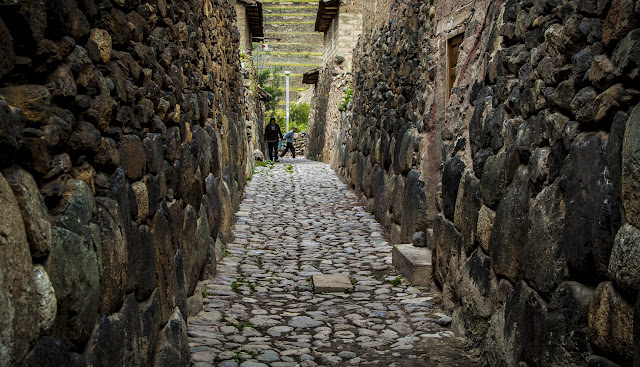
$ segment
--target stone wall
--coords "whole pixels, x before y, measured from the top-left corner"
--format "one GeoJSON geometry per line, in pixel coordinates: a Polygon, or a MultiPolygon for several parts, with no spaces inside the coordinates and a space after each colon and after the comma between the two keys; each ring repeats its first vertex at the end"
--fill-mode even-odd
{"type": "MultiPolygon", "coordinates": [[[[433,252],[434,278],[454,316],[454,327],[482,348],[485,364],[493,366],[627,366],[639,364],[640,224],[638,218],[640,94],[638,90],[640,31],[638,1],[617,0],[560,2],[551,0],[513,1],[478,1],[471,6],[466,2],[392,1],[388,20],[360,39],[354,58],[354,96],[349,110],[339,122],[337,153],[339,174],[352,186],[396,242],[407,242],[422,231],[433,252]],[[447,85],[448,40],[463,33],[452,95],[447,85]]],[[[364,12],[365,28],[373,16],[364,12]]]]}
{"type": "Polygon", "coordinates": [[[310,106],[309,127],[310,132],[308,143],[309,147],[308,154],[309,158],[334,165],[336,156],[334,147],[338,132],[338,123],[343,113],[339,110],[339,106],[345,94],[346,89],[350,86],[352,81],[351,74],[353,49],[362,31],[363,23],[362,9],[366,5],[360,0],[345,0],[341,2],[339,11],[324,34],[324,43],[323,64],[310,106]]]}
{"type": "Polygon", "coordinates": [[[251,161],[245,123],[261,110],[255,98],[247,97],[240,72],[239,38],[233,6],[226,0],[117,0],[113,1],[27,0],[0,1],[0,366],[26,366],[109,365],[128,366],[188,366],[190,360],[185,321],[188,315],[199,310],[197,283],[203,274],[215,272],[215,248],[232,236],[230,229],[251,161]]]}

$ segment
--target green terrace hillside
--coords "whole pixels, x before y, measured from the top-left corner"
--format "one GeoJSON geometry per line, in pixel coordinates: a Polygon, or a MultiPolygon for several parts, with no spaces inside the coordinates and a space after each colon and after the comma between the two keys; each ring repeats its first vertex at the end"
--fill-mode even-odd
{"type": "MultiPolygon", "coordinates": [[[[315,31],[315,23],[318,6],[318,0],[291,0],[287,1],[265,0],[263,4],[264,18],[264,30],[268,51],[262,51],[262,44],[254,44],[253,58],[257,70],[269,69],[276,73],[275,77],[279,85],[279,89],[284,91],[286,85],[284,71],[290,71],[290,99],[292,103],[296,102],[300,94],[312,87],[302,83],[304,73],[321,66],[323,59],[324,34],[315,31]]],[[[284,97],[282,97],[281,104],[277,104],[279,109],[283,109],[284,97]]]]}

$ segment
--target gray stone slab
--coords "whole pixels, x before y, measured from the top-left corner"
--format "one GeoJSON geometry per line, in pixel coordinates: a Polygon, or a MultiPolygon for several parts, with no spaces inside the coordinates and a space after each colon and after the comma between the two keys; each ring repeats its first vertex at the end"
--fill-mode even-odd
{"type": "Polygon", "coordinates": [[[339,274],[316,274],[312,276],[312,280],[314,288],[315,293],[341,292],[345,292],[345,290],[353,291],[353,283],[352,285],[350,279],[347,275],[339,274]]]}
{"type": "Polygon", "coordinates": [[[402,244],[393,246],[392,255],[392,264],[404,277],[408,279],[411,284],[421,286],[430,286],[432,282],[432,252],[427,248],[422,248],[416,247],[411,244],[402,244]]]}

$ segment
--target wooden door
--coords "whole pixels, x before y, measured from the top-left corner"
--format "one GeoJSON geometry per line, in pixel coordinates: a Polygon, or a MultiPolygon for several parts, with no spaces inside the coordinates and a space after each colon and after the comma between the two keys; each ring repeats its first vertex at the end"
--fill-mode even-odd
{"type": "Polygon", "coordinates": [[[448,75],[448,96],[451,96],[451,91],[454,85],[456,78],[456,68],[458,60],[460,46],[463,40],[463,34],[460,34],[448,40],[448,69],[447,67],[448,75]]]}

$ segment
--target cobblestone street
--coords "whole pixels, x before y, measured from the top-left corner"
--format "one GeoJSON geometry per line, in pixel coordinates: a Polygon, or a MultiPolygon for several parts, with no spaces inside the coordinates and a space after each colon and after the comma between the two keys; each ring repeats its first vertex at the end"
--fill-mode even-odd
{"type": "Polygon", "coordinates": [[[284,159],[274,166],[259,167],[246,188],[234,228],[235,240],[227,246],[224,258],[218,264],[218,276],[205,282],[207,288],[203,311],[198,316],[189,318],[188,333],[194,366],[390,366],[477,366],[476,358],[462,339],[455,337],[449,326],[451,319],[440,309],[437,292],[412,286],[391,267],[391,245],[386,241],[380,226],[358,203],[355,195],[337,177],[328,165],[300,159],[284,159]],[[314,294],[310,278],[315,274],[345,274],[356,285],[353,292],[314,294]]]}

